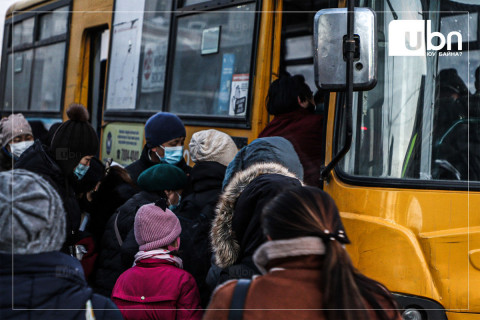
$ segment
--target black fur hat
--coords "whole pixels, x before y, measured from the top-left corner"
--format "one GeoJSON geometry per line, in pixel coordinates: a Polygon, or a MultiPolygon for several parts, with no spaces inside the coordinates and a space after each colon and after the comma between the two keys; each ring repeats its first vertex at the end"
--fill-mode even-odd
{"type": "Polygon", "coordinates": [[[93,155],[97,154],[99,146],[98,138],[96,132],[88,122],[89,116],[87,109],[83,106],[79,104],[71,104],[67,111],[68,120],[61,124],[56,131],[51,143],[50,147],[55,160],[62,170],[65,175],[69,175],[84,156],[93,155]]]}

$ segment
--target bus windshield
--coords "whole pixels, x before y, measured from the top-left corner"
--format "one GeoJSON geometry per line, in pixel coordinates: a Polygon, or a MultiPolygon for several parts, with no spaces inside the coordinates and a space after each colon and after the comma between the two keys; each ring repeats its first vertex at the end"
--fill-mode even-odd
{"type": "MultiPolygon", "coordinates": [[[[377,14],[378,48],[378,82],[373,90],[354,94],[353,121],[353,146],[340,164],[340,170],[350,175],[370,177],[403,179],[480,181],[480,89],[479,72],[480,66],[479,15],[480,7],[477,1],[471,0],[441,1],[399,0],[370,1],[360,1],[360,5],[373,8],[377,14]]],[[[343,129],[339,130],[337,142],[337,151],[344,145],[343,129]]],[[[341,116],[339,129],[345,121],[341,116]]]]}

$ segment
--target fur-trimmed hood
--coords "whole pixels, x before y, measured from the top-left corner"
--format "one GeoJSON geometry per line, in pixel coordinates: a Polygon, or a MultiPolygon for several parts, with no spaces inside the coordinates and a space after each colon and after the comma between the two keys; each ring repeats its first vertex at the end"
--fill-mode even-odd
{"type": "MultiPolygon", "coordinates": [[[[260,214],[264,204],[277,193],[288,187],[295,185],[302,185],[302,182],[292,173],[282,165],[275,163],[257,163],[242,171],[235,174],[221,195],[215,211],[215,216],[210,234],[210,238],[213,251],[215,255],[215,262],[219,267],[224,268],[233,265],[239,257],[241,252],[247,250],[247,248],[240,248],[245,241],[260,241],[259,246],[261,243],[261,239],[251,239],[263,237],[260,222],[260,214]],[[248,212],[236,212],[237,201],[242,193],[254,179],[264,175],[277,175],[276,180],[282,179],[281,183],[267,183],[260,189],[265,190],[267,185],[272,191],[265,191],[268,198],[260,196],[256,198],[252,197],[256,203],[251,203],[249,208],[254,208],[248,212]],[[246,221],[240,221],[241,230],[234,231],[233,222],[235,213],[238,215],[243,214],[252,216],[245,217],[246,221]],[[283,182],[288,180],[288,184],[283,182]]],[[[255,190],[251,193],[257,193],[262,191],[255,190]]],[[[256,248],[251,248],[252,254],[256,248]]]]}

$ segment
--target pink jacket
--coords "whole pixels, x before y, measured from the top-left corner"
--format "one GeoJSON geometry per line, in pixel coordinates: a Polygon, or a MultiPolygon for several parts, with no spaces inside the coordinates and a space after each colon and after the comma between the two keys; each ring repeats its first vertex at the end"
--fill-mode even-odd
{"type": "Polygon", "coordinates": [[[153,258],[149,258],[137,262],[135,266],[124,272],[118,279],[112,293],[112,299],[119,309],[125,319],[201,319],[203,314],[200,304],[200,298],[197,286],[193,276],[168,261],[153,258]]]}

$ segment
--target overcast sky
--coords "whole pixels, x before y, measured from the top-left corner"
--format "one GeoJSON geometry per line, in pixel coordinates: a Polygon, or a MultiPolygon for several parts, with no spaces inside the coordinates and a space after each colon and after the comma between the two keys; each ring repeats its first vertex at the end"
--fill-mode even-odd
{"type": "MultiPolygon", "coordinates": [[[[0,42],[1,44],[3,40],[3,36],[4,22],[6,12],[9,6],[17,0],[0,0],[0,42]]],[[[0,46],[0,62],[1,60],[1,50],[2,46],[0,46]]]]}

